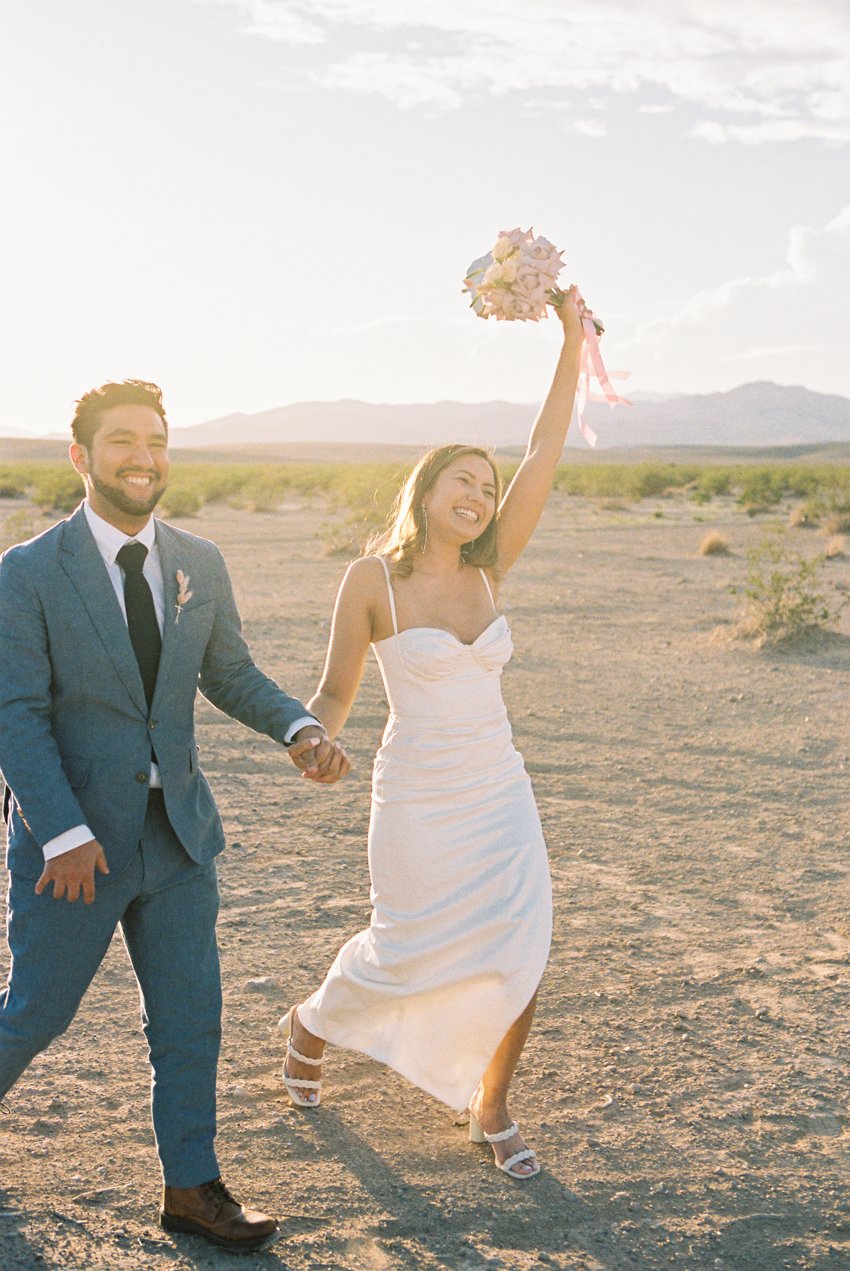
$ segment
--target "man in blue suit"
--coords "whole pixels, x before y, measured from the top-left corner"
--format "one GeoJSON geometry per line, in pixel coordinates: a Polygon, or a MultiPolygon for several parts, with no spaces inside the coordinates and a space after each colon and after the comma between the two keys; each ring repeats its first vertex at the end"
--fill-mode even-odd
{"type": "Polygon", "coordinates": [[[10,976],[0,1000],[0,1099],[33,1058],[69,1026],[119,924],[139,983],[153,1075],[152,1117],[164,1180],[163,1227],[197,1234],[230,1249],[255,1249],[276,1230],[276,1221],[239,1205],[221,1179],[214,1150],[216,1073],[220,1039],[221,989],[215,930],[218,896],[214,858],[225,846],[221,820],[198,758],[194,735],[194,701],[197,688],[223,712],[284,745],[303,775],[326,785],[343,777],[349,765],[342,749],[329,743],[320,723],[257,668],[246,645],[224,560],[214,544],[152,518],[168,475],[168,429],[159,388],[138,380],[93,389],[80,400],[72,424],[71,461],[85,483],[86,499],[74,515],[0,558],[0,768],[6,783],[4,810],[8,839],[10,976]]]}

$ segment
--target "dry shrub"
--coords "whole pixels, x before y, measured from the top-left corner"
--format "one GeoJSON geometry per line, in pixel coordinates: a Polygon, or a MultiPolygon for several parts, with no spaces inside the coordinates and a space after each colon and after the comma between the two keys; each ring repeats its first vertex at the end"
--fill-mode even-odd
{"type": "Polygon", "coordinates": [[[796,506],[790,510],[788,518],[788,524],[790,528],[814,528],[818,522],[810,515],[805,506],[796,506]]]}
{"type": "Polygon", "coordinates": [[[729,555],[731,550],[730,545],[726,537],[717,531],[709,531],[702,539],[699,546],[699,554],[703,556],[716,556],[729,555]]]}
{"type": "Polygon", "coordinates": [[[827,515],[822,519],[821,526],[821,533],[826,537],[830,537],[850,533],[850,513],[834,512],[827,515]]]}
{"type": "Polygon", "coordinates": [[[831,560],[844,558],[845,554],[845,540],[841,534],[834,534],[828,541],[824,549],[824,555],[827,560],[831,560]]]}

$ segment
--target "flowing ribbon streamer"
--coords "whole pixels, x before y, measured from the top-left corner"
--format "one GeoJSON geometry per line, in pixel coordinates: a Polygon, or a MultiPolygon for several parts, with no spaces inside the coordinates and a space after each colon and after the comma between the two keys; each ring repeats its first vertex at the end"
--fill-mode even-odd
{"type": "Polygon", "coordinates": [[[581,314],[581,322],[585,337],[581,353],[579,377],[576,395],[576,406],[580,433],[590,447],[596,447],[598,437],[583,417],[588,401],[607,401],[612,408],[619,404],[632,405],[631,401],[618,395],[611,382],[611,378],[626,379],[631,372],[607,372],[601,354],[596,326],[591,318],[581,314]],[[596,378],[602,390],[601,394],[591,393],[590,384],[592,375],[596,378]]]}

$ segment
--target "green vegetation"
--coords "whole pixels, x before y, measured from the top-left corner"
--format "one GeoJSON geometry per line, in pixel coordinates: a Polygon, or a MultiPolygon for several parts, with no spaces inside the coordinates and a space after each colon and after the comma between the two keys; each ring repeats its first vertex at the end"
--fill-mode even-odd
{"type": "Polygon", "coordinates": [[[67,511],[78,504],[82,496],[82,483],[80,478],[67,463],[35,461],[11,465],[0,465],[0,498],[27,497],[39,507],[52,511],[67,511]]]}
{"type": "MultiPolygon", "coordinates": [[[[164,516],[180,520],[194,517],[206,503],[224,504],[257,512],[275,512],[287,499],[321,503],[329,514],[346,513],[323,529],[327,551],[355,554],[369,534],[383,525],[404,475],[404,469],[395,464],[363,463],[177,464],[172,465],[170,485],[159,505],[164,516]]],[[[29,498],[42,513],[70,513],[82,500],[83,488],[80,478],[67,463],[49,461],[0,466],[0,498],[29,498]]]]}
{"type": "Polygon", "coordinates": [[[589,464],[561,465],[556,476],[556,487],[569,494],[597,498],[618,498],[632,501],[683,494],[699,504],[705,504],[717,497],[734,495],[743,507],[772,508],[787,498],[803,498],[833,508],[844,505],[850,515],[850,467],[835,465],[774,464],[761,466],[751,465],[665,464],[648,462],[641,464],[589,464]]]}
{"type": "Polygon", "coordinates": [[[818,491],[802,505],[802,512],[806,523],[813,526],[819,526],[823,533],[830,535],[850,532],[850,491],[833,488],[818,491]]]}
{"type": "MultiPolygon", "coordinates": [[[[220,503],[262,511],[274,511],[286,498],[321,499],[332,508],[387,507],[397,489],[403,474],[396,464],[309,463],[291,464],[179,464],[172,465],[170,486],[166,497],[175,516],[192,515],[207,503],[220,503]]],[[[26,497],[45,510],[65,512],[73,509],[83,499],[82,481],[67,463],[49,461],[0,465],[0,497],[26,497]]]]}
{"type": "Polygon", "coordinates": [[[806,557],[790,549],[786,536],[768,536],[748,553],[749,568],[743,587],[731,587],[733,594],[743,595],[745,603],[743,615],[735,630],[735,635],[756,641],[759,645],[784,643],[835,626],[847,600],[831,603],[821,589],[821,573],[825,559],[824,555],[806,557]]]}
{"type": "Polygon", "coordinates": [[[30,539],[48,527],[50,521],[42,519],[34,509],[26,508],[11,513],[0,518],[0,553],[12,546],[30,539]]]}
{"type": "Polygon", "coordinates": [[[562,464],[556,471],[555,487],[567,494],[595,498],[617,498],[630,502],[679,492],[699,475],[699,466],[689,467],[672,464],[646,463],[632,464],[562,464]]]}
{"type": "MultiPolygon", "coordinates": [[[[840,533],[850,529],[850,465],[763,464],[722,465],[650,462],[626,464],[602,463],[563,463],[556,472],[555,487],[566,494],[628,505],[649,498],[686,498],[702,506],[717,498],[733,498],[751,515],[772,511],[785,499],[803,500],[805,524],[819,524],[826,533],[840,533]]],[[[334,516],[328,549],[348,551],[384,521],[404,471],[394,463],[198,463],[177,461],[172,466],[171,485],[161,504],[164,514],[179,519],[195,516],[206,503],[222,503],[259,512],[274,512],[285,500],[318,501],[334,516]]],[[[43,513],[69,512],[82,499],[81,481],[66,462],[32,461],[0,466],[0,497],[28,497],[43,513]]],[[[518,467],[516,459],[502,464],[503,475],[508,482],[518,467]]]]}

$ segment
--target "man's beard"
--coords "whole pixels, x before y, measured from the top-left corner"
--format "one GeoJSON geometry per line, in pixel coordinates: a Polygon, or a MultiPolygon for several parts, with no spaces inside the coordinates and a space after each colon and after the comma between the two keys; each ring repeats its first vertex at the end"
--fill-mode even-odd
{"type": "Polygon", "coordinates": [[[102,498],[118,510],[126,515],[136,517],[148,515],[153,512],[165,490],[165,484],[157,485],[156,480],[152,483],[148,497],[145,501],[130,497],[122,488],[109,484],[98,477],[94,472],[90,471],[89,476],[93,487],[102,498]]]}

